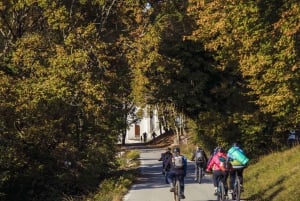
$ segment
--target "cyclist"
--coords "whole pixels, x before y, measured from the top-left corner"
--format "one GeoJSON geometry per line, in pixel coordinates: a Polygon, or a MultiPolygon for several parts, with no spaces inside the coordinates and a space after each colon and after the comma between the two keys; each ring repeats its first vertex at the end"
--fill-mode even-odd
{"type": "MultiPolygon", "coordinates": [[[[162,153],[160,159],[157,161],[162,161],[162,174],[166,176],[167,177],[168,172],[170,169],[170,165],[169,161],[172,157],[171,149],[169,146],[166,151],[167,152],[162,153]]],[[[166,178],[166,183],[168,183],[167,179],[166,178]]]]}
{"type": "MultiPolygon", "coordinates": [[[[233,168],[231,172],[230,170],[230,176],[229,189],[229,193],[232,193],[235,180],[235,177],[236,171],[240,179],[241,190],[243,190],[242,183],[243,185],[243,174],[244,168],[239,168],[235,169],[233,168]]],[[[227,156],[229,160],[233,166],[245,166],[242,164],[238,161],[236,159],[233,155],[228,152],[227,155],[227,156]]],[[[232,146],[233,147],[237,149],[242,153],[244,153],[244,152],[239,146],[237,143],[233,143],[232,146]]]]}
{"type": "Polygon", "coordinates": [[[207,160],[208,162],[207,156],[205,152],[201,147],[202,146],[197,146],[196,150],[195,151],[192,156],[192,161],[195,161],[195,180],[196,182],[199,175],[198,167],[200,166],[200,167],[205,169],[205,168],[207,164],[207,160]]]}
{"type": "Polygon", "coordinates": [[[220,147],[216,150],[217,152],[212,158],[210,162],[207,167],[206,171],[209,172],[212,170],[213,170],[213,180],[214,190],[214,194],[217,195],[217,191],[218,181],[219,177],[221,177],[223,184],[224,182],[225,192],[226,197],[227,195],[228,188],[227,186],[227,182],[228,172],[225,168],[224,165],[224,161],[228,160],[227,159],[227,156],[224,149],[221,147],[220,147]]]}
{"type": "Polygon", "coordinates": [[[173,182],[176,177],[177,176],[178,176],[180,183],[180,197],[181,199],[185,199],[184,190],[184,177],[186,176],[187,166],[187,161],[186,157],[180,154],[180,148],[176,147],[173,151],[173,155],[171,160],[169,160],[170,167],[171,167],[169,172],[168,175],[168,182],[170,183],[171,189],[170,187],[170,192],[174,192],[175,189],[174,184],[173,182]]]}

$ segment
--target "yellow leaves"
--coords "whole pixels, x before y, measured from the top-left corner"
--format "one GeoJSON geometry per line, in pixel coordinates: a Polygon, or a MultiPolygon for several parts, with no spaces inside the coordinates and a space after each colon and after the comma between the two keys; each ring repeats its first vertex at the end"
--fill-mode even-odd
{"type": "Polygon", "coordinates": [[[4,11],[6,8],[7,7],[3,4],[5,3],[1,1],[0,4],[0,11],[4,11]]]}
{"type": "Polygon", "coordinates": [[[89,24],[88,26],[84,27],[77,27],[74,31],[69,33],[66,38],[65,40],[65,44],[68,45],[73,45],[80,44],[85,45],[81,43],[89,40],[93,40],[96,34],[96,28],[94,24],[89,24]]]}
{"type": "Polygon", "coordinates": [[[68,19],[68,12],[64,6],[62,6],[55,9],[45,11],[45,14],[47,18],[49,26],[50,26],[55,30],[62,30],[66,28],[69,24],[68,19]]]}

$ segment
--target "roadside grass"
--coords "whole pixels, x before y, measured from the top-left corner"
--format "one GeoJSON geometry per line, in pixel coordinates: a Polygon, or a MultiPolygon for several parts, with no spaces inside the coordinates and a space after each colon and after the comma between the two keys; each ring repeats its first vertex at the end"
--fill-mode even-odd
{"type": "Polygon", "coordinates": [[[299,166],[300,159],[300,145],[291,149],[282,152],[278,152],[262,157],[254,164],[249,165],[244,172],[244,184],[245,190],[242,195],[242,199],[257,201],[300,201],[300,164],[299,166]]]}
{"type": "Polygon", "coordinates": [[[138,159],[140,155],[138,151],[136,150],[130,150],[124,152],[122,157],[119,157],[120,167],[119,173],[122,173],[119,175],[117,174],[116,176],[102,182],[100,186],[99,187],[99,191],[95,196],[94,194],[93,199],[86,200],[89,201],[121,201],[124,195],[128,192],[131,185],[138,175],[138,168],[140,163],[138,159]]]}
{"type": "Polygon", "coordinates": [[[119,158],[119,162],[120,166],[118,170],[112,174],[109,178],[102,181],[99,186],[97,191],[90,194],[79,199],[69,198],[65,198],[64,201],[121,201],[123,197],[129,190],[132,184],[139,174],[138,168],[140,164],[139,160],[136,160],[139,158],[140,154],[138,150],[128,150],[120,153],[119,158]]]}

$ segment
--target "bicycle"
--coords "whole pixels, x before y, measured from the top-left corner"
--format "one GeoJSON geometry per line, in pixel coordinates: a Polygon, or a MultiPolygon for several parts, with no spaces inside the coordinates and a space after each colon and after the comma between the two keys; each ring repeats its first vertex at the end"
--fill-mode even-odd
{"type": "MultiPolygon", "coordinates": [[[[232,195],[232,199],[238,201],[240,201],[241,194],[241,190],[240,177],[238,175],[238,171],[235,171],[235,176],[233,190],[232,195]]],[[[235,170],[244,168],[244,166],[235,166],[234,168],[235,170]]]]}

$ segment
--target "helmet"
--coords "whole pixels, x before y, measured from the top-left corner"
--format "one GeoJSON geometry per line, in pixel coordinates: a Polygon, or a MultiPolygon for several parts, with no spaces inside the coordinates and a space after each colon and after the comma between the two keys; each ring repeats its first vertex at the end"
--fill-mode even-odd
{"type": "Polygon", "coordinates": [[[220,147],[217,149],[217,153],[225,153],[225,152],[224,148],[220,147]]]}
{"type": "Polygon", "coordinates": [[[173,149],[174,154],[175,153],[180,153],[180,148],[176,147],[173,149]]]}
{"type": "Polygon", "coordinates": [[[238,147],[238,143],[235,142],[231,145],[234,147],[238,147]]]}

